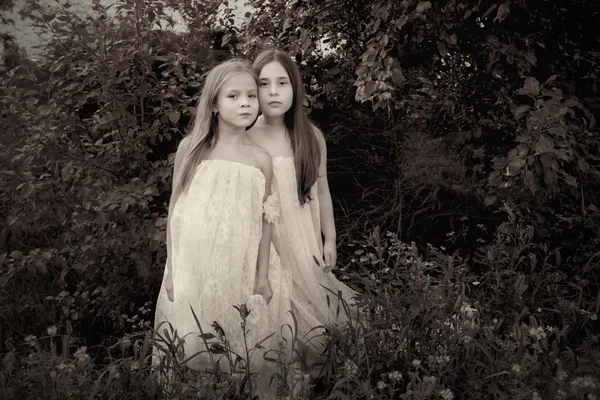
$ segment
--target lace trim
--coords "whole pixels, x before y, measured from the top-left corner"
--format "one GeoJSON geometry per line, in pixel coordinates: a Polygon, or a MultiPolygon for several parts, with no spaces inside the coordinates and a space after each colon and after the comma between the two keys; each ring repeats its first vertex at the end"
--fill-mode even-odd
{"type": "Polygon", "coordinates": [[[264,214],[266,220],[270,223],[275,223],[280,216],[279,207],[279,197],[274,193],[269,195],[267,199],[262,206],[262,211],[264,214]]]}

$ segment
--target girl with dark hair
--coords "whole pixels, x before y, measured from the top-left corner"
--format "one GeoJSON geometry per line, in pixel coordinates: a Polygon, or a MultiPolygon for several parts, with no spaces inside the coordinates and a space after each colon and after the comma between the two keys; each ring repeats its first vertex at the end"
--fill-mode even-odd
{"type": "MultiPolygon", "coordinates": [[[[268,152],[273,159],[272,193],[279,197],[280,215],[273,225],[273,242],[281,261],[281,282],[270,282],[279,287],[291,286],[291,307],[298,325],[297,337],[302,345],[308,346],[309,364],[318,362],[323,348],[323,326],[343,323],[348,317],[339,305],[338,292],[345,302],[350,302],[356,293],[342,283],[330,272],[336,262],[336,233],[332,202],[327,179],[327,154],[325,140],[322,133],[309,119],[303,106],[304,94],[301,74],[296,64],[287,53],[276,50],[267,50],[259,55],[252,65],[258,76],[258,96],[261,114],[248,132],[248,137],[268,152]]],[[[285,322],[284,316],[279,317],[285,322]]]]}

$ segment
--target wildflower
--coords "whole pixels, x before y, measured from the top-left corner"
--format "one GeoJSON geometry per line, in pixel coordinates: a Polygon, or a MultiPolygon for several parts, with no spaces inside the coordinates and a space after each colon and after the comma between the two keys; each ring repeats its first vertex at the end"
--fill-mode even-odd
{"type": "Polygon", "coordinates": [[[389,373],[388,376],[390,380],[391,381],[395,383],[395,382],[399,382],[402,378],[402,374],[400,372],[396,371],[393,371],[389,373]]]}
{"type": "Polygon", "coordinates": [[[130,367],[130,371],[140,370],[139,369],[139,362],[137,361],[133,361],[132,363],[131,361],[130,367]]]}
{"type": "Polygon", "coordinates": [[[412,365],[415,367],[419,367],[421,365],[421,361],[417,359],[415,359],[412,361],[412,365]]]}
{"type": "Polygon", "coordinates": [[[588,376],[584,376],[586,377],[579,377],[575,379],[571,382],[571,386],[572,386],[574,390],[596,388],[597,386],[592,377],[588,376]]]}
{"type": "Polygon", "coordinates": [[[472,337],[468,335],[465,335],[462,339],[462,341],[466,344],[470,343],[472,341],[472,337]]]}
{"type": "Polygon", "coordinates": [[[55,379],[57,375],[56,371],[51,371],[49,375],[51,379],[55,379]]]}
{"type": "Polygon", "coordinates": [[[541,398],[538,393],[539,392],[535,391],[532,394],[532,400],[541,400],[541,398]]]}
{"type": "Polygon", "coordinates": [[[513,364],[511,367],[512,371],[518,374],[519,373],[521,372],[521,368],[520,365],[516,364],[513,364]]]}
{"type": "Polygon", "coordinates": [[[91,358],[87,353],[87,348],[86,346],[82,346],[75,352],[74,357],[76,358],[78,362],[83,363],[84,363],[90,360],[91,358]]]}
{"type": "Polygon", "coordinates": [[[57,327],[55,326],[49,326],[46,331],[49,336],[55,336],[57,333],[57,327]]]}
{"type": "Polygon", "coordinates": [[[382,390],[386,388],[387,387],[386,383],[382,382],[384,381],[379,381],[377,385],[377,388],[380,390],[382,390]]]}
{"type": "Polygon", "coordinates": [[[466,67],[470,67],[471,65],[471,63],[467,61],[465,61],[464,64],[466,67]]]}
{"type": "Polygon", "coordinates": [[[440,356],[436,357],[436,362],[440,364],[444,364],[449,362],[450,361],[450,357],[446,355],[444,356],[440,356]]]}
{"type": "Polygon", "coordinates": [[[481,283],[479,281],[475,281],[471,283],[473,284],[471,285],[477,286],[481,283]]]}
{"type": "Polygon", "coordinates": [[[593,321],[596,321],[597,319],[597,315],[595,314],[591,314],[590,317],[593,321]]]}
{"type": "Polygon", "coordinates": [[[562,370],[557,373],[557,379],[561,381],[565,380],[567,377],[567,373],[564,371],[562,370]]]}
{"type": "Polygon", "coordinates": [[[454,394],[448,389],[444,389],[439,392],[439,395],[445,400],[453,400],[454,398],[454,394]]]}
{"type": "Polygon", "coordinates": [[[25,342],[30,346],[33,347],[35,344],[37,339],[35,335],[29,335],[25,338],[25,342]]]}
{"type": "Polygon", "coordinates": [[[535,328],[530,328],[529,333],[530,336],[535,338],[538,340],[545,339],[546,337],[546,333],[545,333],[543,328],[542,327],[539,327],[535,328]]]}
{"type": "Polygon", "coordinates": [[[346,360],[343,367],[345,371],[348,375],[355,375],[358,371],[358,367],[355,362],[349,359],[347,360],[346,360]]]}
{"type": "Polygon", "coordinates": [[[119,342],[122,348],[125,349],[129,348],[131,345],[131,341],[129,337],[123,337],[119,342]]]}
{"type": "Polygon", "coordinates": [[[465,304],[462,305],[460,311],[461,313],[465,313],[469,318],[473,318],[474,315],[478,310],[465,303],[465,304]]]}
{"type": "Polygon", "coordinates": [[[561,400],[566,399],[567,395],[566,392],[561,389],[558,389],[557,394],[557,399],[561,400]]]}
{"type": "Polygon", "coordinates": [[[426,386],[435,386],[437,382],[437,378],[433,376],[427,376],[423,377],[423,384],[426,386]]]}

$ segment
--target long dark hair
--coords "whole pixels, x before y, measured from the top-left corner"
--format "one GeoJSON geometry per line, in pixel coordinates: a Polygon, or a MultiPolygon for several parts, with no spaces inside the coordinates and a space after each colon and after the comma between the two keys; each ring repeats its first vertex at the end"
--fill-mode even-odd
{"type": "Polygon", "coordinates": [[[311,187],[316,183],[318,176],[318,170],[321,158],[321,153],[314,126],[309,119],[303,105],[305,94],[301,74],[297,65],[287,53],[279,50],[269,49],[259,53],[252,66],[258,76],[265,65],[274,61],[280,63],[289,76],[294,94],[292,106],[284,115],[284,122],[290,134],[296,172],[298,197],[301,205],[303,205],[312,199],[310,195],[311,187]]]}

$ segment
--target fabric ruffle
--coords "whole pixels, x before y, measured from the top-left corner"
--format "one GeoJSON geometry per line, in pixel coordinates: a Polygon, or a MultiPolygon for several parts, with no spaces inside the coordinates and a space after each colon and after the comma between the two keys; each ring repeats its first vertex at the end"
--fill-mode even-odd
{"type": "Polygon", "coordinates": [[[262,206],[262,211],[266,220],[270,223],[275,223],[280,216],[279,206],[279,197],[274,193],[269,195],[267,199],[262,206]]]}

